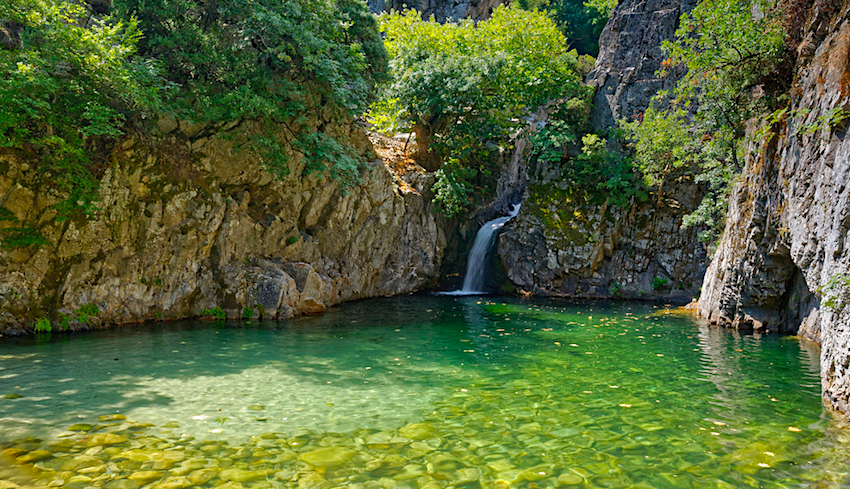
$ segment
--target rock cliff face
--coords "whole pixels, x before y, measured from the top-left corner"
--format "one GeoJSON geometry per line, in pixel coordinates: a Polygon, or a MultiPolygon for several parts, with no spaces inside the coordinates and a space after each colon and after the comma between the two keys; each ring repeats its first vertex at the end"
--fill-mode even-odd
{"type": "Polygon", "coordinates": [[[743,179],[733,193],[725,233],[705,278],[698,312],[715,323],[743,329],[795,332],[822,343],[821,368],[824,399],[834,407],[846,413],[850,411],[850,312],[848,290],[843,280],[850,269],[850,251],[847,242],[850,227],[850,141],[847,137],[847,111],[850,107],[850,7],[847,1],[814,6],[808,21],[799,53],[788,118],[775,125],[771,134],[751,144],[743,179]],[[819,305],[826,296],[830,305],[819,305]]]}
{"type": "Polygon", "coordinates": [[[372,12],[377,14],[388,10],[402,10],[406,8],[413,8],[422,13],[423,17],[427,18],[433,15],[438,22],[444,22],[451,19],[458,20],[468,18],[476,20],[485,20],[489,18],[495,8],[502,4],[510,3],[504,0],[419,0],[415,2],[406,2],[402,0],[368,0],[367,4],[372,12]]]}
{"type": "MultiPolygon", "coordinates": [[[[615,209],[604,195],[584,196],[572,191],[572,183],[563,179],[558,168],[533,165],[528,174],[528,189],[520,215],[507,225],[499,240],[498,252],[510,279],[520,289],[534,293],[575,296],[644,298],[686,302],[696,296],[706,267],[707,257],[694,229],[681,230],[682,217],[697,207],[701,193],[700,187],[685,179],[674,183],[673,197],[656,207],[654,203],[631,209],[615,209]]],[[[676,76],[656,77],[663,58],[660,48],[662,41],[673,36],[681,13],[695,6],[695,0],[624,0],[616,7],[601,36],[599,57],[587,81],[596,88],[591,123],[596,130],[605,131],[621,118],[629,119],[646,109],[652,96],[659,90],[674,85],[676,76]]]]}
{"type": "Polygon", "coordinates": [[[93,219],[55,223],[52,206],[62,198],[44,187],[43,180],[51,176],[39,174],[25,161],[7,154],[0,158],[0,202],[19,219],[35,223],[50,243],[37,249],[0,250],[0,333],[13,334],[32,330],[34,318],[51,316],[55,327],[63,315],[73,319],[85,304],[95,304],[101,313],[85,322],[71,319],[71,328],[195,316],[218,307],[229,317],[285,318],[304,313],[314,313],[342,301],[414,291],[437,275],[445,239],[430,209],[429,176],[409,173],[404,184],[376,156],[363,130],[354,124],[336,128],[337,136],[348,140],[371,162],[362,175],[362,184],[343,192],[335,182],[322,179],[319,175],[303,176],[304,162],[293,152],[289,176],[281,181],[262,170],[250,153],[237,150],[241,126],[227,131],[210,131],[174,123],[163,125],[167,135],[154,141],[140,137],[128,137],[113,153],[101,179],[101,212],[93,219]]]}
{"type": "Polygon", "coordinates": [[[682,13],[690,11],[696,4],[697,0],[623,0],[615,8],[600,37],[600,51],[595,67],[588,75],[587,82],[596,89],[590,125],[599,130],[614,126],[617,120],[623,119],[632,120],[636,115],[645,111],[652,97],[660,91],[673,88],[678,78],[674,75],[661,78],[655,75],[665,57],[661,49],[663,41],[673,38],[682,13]]]}

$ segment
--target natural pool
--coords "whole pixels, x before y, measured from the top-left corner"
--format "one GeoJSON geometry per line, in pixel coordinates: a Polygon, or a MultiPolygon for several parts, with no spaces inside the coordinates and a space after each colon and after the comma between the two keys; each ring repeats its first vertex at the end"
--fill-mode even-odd
{"type": "Polygon", "coordinates": [[[182,489],[186,487],[330,489],[343,486],[360,489],[527,488],[847,487],[850,435],[820,407],[817,346],[789,337],[744,335],[712,327],[650,305],[629,303],[577,303],[540,299],[417,296],[357,302],[334,308],[323,315],[270,324],[202,322],[150,325],[53,338],[5,339],[0,343],[0,395],[16,394],[23,397],[0,400],[0,437],[6,458],[21,467],[0,466],[0,478],[22,483],[22,471],[35,477],[35,484],[70,487],[182,489]]]}

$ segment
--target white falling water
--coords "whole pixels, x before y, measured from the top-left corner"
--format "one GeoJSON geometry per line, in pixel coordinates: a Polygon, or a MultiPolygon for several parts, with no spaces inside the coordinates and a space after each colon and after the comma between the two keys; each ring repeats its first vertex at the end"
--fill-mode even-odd
{"type": "Polygon", "coordinates": [[[516,204],[507,216],[500,217],[487,222],[481,227],[477,233],[475,241],[469,255],[466,273],[462,290],[446,293],[444,295],[477,295],[487,293],[482,291],[484,284],[487,256],[497,232],[504,224],[519,213],[520,208],[520,204],[516,204]]]}

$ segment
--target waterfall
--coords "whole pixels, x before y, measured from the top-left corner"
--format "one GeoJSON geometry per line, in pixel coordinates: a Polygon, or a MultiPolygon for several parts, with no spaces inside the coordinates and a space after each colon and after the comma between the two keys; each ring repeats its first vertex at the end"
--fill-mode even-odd
{"type": "Polygon", "coordinates": [[[488,253],[492,245],[498,230],[508,221],[514,217],[519,213],[520,204],[515,204],[508,215],[494,219],[485,223],[478,231],[472,248],[469,255],[466,273],[462,290],[446,293],[446,295],[473,295],[484,294],[483,290],[484,284],[486,266],[488,253]]]}

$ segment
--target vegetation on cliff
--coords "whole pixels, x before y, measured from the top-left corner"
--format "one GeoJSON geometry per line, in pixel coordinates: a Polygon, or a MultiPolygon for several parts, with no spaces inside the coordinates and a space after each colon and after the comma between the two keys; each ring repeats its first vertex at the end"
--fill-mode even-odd
{"type": "Polygon", "coordinates": [[[662,65],[667,72],[683,66],[687,71],[671,93],[658,93],[652,106],[635,122],[623,126],[634,143],[637,167],[645,175],[647,182],[657,188],[658,198],[662,197],[664,181],[675,171],[690,173],[699,181],[705,182],[708,192],[697,210],[685,218],[684,225],[704,225],[702,237],[707,241],[716,237],[722,230],[730,184],[741,169],[741,154],[747,121],[787,102],[786,92],[788,83],[779,69],[787,59],[786,41],[788,34],[788,7],[772,0],[703,0],[690,12],[682,16],[675,40],[665,42],[664,49],[669,57],[662,65]]]}
{"type": "Polygon", "coordinates": [[[382,129],[411,130],[416,134],[420,161],[428,170],[437,171],[437,201],[448,215],[456,213],[467,204],[477,176],[491,172],[488,166],[494,151],[527,126],[526,118],[540,108],[550,104],[563,104],[583,112],[589,100],[589,90],[581,84],[580,59],[576,52],[568,49],[566,40],[553,21],[543,13],[511,7],[498,7],[490,20],[476,23],[470,20],[457,23],[439,24],[432,19],[423,21],[418,12],[412,10],[381,15],[380,23],[391,59],[390,66],[392,81],[383,88],[380,101],[372,107],[370,119],[382,129]]]}
{"type": "MultiPolygon", "coordinates": [[[[349,147],[333,138],[321,125],[330,119],[351,117],[363,112],[376,82],[383,79],[387,60],[374,17],[359,0],[300,0],[286,3],[269,0],[228,0],[219,2],[114,0],[112,10],[97,12],[60,0],[8,0],[0,6],[0,146],[38,164],[35,169],[66,198],[59,206],[59,218],[86,217],[97,211],[98,178],[109,164],[109,150],[131,124],[142,130],[153,130],[147,122],[165,116],[216,127],[225,123],[251,120],[259,122],[242,147],[257,152],[266,167],[280,176],[287,173],[287,147],[303,153],[308,172],[328,170],[347,185],[357,181],[361,162],[349,147]],[[311,126],[310,119],[321,121],[318,127],[311,126]]],[[[31,236],[25,244],[39,244],[38,232],[9,218],[19,236],[31,236]]],[[[15,241],[7,230],[5,244],[15,241]]]]}

